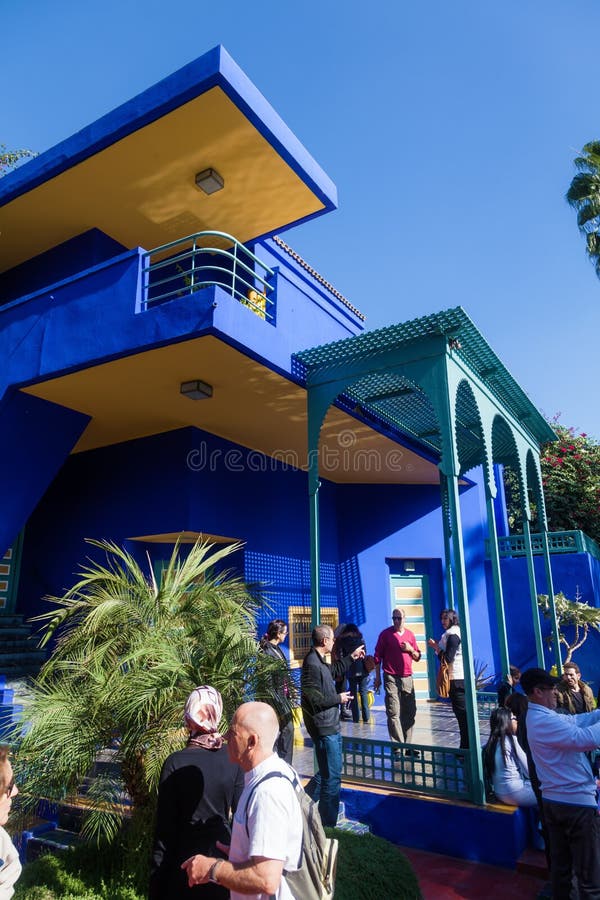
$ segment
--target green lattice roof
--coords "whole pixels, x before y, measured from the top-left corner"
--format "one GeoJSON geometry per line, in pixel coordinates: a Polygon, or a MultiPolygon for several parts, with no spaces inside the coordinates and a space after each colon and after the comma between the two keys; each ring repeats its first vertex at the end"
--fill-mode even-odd
{"type": "MultiPolygon", "coordinates": [[[[304,376],[310,375],[312,384],[328,380],[328,370],[366,360],[385,352],[434,335],[441,335],[459,342],[454,351],[495,397],[496,401],[540,443],[555,439],[553,431],[491,348],[463,309],[457,308],[368,332],[349,338],[316,347],[294,354],[304,376]]],[[[437,420],[429,400],[419,387],[396,372],[373,372],[351,386],[339,400],[340,405],[367,418],[371,417],[378,425],[410,434],[422,444],[438,452],[441,447],[437,420]]],[[[472,430],[475,423],[461,425],[464,433],[459,443],[472,444],[475,451],[476,435],[472,430]]]]}

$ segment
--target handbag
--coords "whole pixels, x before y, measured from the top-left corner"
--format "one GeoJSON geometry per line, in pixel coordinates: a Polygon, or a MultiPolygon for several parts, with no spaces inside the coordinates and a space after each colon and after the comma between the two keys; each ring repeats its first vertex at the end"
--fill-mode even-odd
{"type": "Polygon", "coordinates": [[[442,654],[440,657],[440,663],[436,679],[436,690],[438,697],[445,699],[449,697],[450,693],[450,665],[442,654]]]}
{"type": "Polygon", "coordinates": [[[373,672],[376,667],[375,657],[372,655],[365,656],[363,661],[365,670],[368,675],[373,672]]]}

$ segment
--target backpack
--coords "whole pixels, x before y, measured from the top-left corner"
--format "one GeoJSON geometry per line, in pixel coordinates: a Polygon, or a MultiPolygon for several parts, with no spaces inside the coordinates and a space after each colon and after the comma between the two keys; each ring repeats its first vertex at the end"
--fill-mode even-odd
{"type": "Polygon", "coordinates": [[[255,785],[250,793],[246,802],[246,829],[248,833],[248,808],[251,797],[258,786],[268,779],[275,777],[286,778],[292,785],[301,810],[303,831],[300,857],[297,871],[283,872],[287,884],[295,900],[333,900],[338,848],[338,840],[327,837],[323,828],[317,805],[304,790],[297,777],[291,770],[292,778],[279,771],[270,772],[255,785]]]}

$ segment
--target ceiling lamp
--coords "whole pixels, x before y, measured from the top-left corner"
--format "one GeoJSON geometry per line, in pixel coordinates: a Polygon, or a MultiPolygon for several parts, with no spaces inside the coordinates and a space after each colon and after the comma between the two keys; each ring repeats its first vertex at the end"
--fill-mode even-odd
{"type": "Polygon", "coordinates": [[[180,394],[193,400],[199,400],[211,398],[213,393],[213,387],[210,385],[200,380],[195,380],[181,383],[180,388],[180,394]]]}
{"type": "Polygon", "coordinates": [[[195,179],[195,183],[198,188],[208,195],[212,194],[224,188],[224,180],[220,174],[215,170],[211,168],[208,168],[196,174],[195,179]]]}

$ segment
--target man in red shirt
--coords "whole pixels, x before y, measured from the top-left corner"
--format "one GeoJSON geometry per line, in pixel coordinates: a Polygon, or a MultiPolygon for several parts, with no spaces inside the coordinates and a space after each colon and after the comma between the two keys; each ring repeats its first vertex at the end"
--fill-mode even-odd
{"type": "MultiPolygon", "coordinates": [[[[421,656],[414,634],[404,626],[405,610],[396,607],[392,614],[393,625],[385,629],[380,633],[376,646],[374,656],[376,664],[375,688],[377,692],[381,685],[381,668],[383,664],[383,678],[388,731],[392,742],[410,744],[416,715],[416,702],[412,670],[413,661],[418,662],[421,656]]],[[[418,751],[409,748],[405,750],[406,755],[419,756],[418,751]]],[[[401,754],[401,750],[395,750],[394,755],[397,759],[401,754]]]]}

